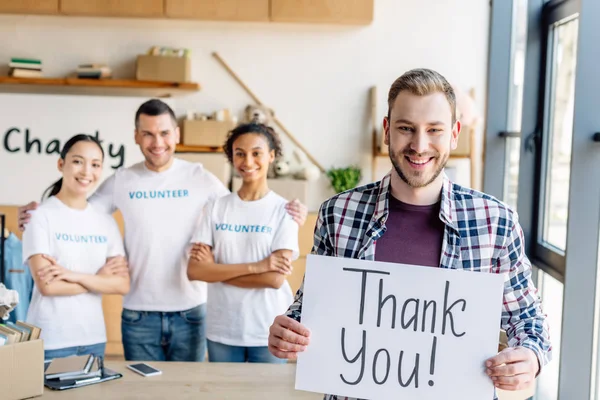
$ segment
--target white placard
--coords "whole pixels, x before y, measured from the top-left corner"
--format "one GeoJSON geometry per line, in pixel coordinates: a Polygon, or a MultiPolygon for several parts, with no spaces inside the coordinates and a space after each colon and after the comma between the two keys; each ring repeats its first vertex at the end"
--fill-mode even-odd
{"type": "MultiPolygon", "coordinates": [[[[61,176],[57,168],[58,153],[66,141],[75,134],[84,133],[99,137],[105,152],[105,156],[102,180],[110,176],[119,165],[129,166],[144,159],[134,140],[134,119],[136,110],[148,98],[140,97],[130,97],[2,94],[0,98],[0,172],[0,205],[22,205],[34,200],[39,201],[43,191],[61,176]]],[[[172,100],[166,100],[168,104],[172,105],[172,100]]]]}
{"type": "Polygon", "coordinates": [[[295,389],[369,399],[437,400],[484,400],[493,398],[494,388],[491,380],[485,373],[484,361],[497,353],[501,316],[504,275],[320,256],[308,255],[303,298],[302,323],[311,330],[311,341],[305,352],[299,354],[295,389]]]}

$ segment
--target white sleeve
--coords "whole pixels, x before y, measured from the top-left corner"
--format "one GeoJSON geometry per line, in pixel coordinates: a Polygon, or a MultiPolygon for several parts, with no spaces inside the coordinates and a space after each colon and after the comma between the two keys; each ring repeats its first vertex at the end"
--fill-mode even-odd
{"type": "Polygon", "coordinates": [[[54,256],[51,252],[50,231],[47,219],[43,212],[37,210],[30,211],[31,217],[22,237],[22,251],[23,261],[27,263],[31,256],[38,254],[44,254],[54,256]]]}
{"type": "Polygon", "coordinates": [[[107,257],[121,256],[125,256],[125,251],[122,237],[117,223],[113,217],[107,215],[108,232],[107,230],[108,238],[108,252],[107,257]]]}
{"type": "Polygon", "coordinates": [[[279,250],[290,250],[293,252],[292,256],[292,260],[296,260],[299,256],[299,247],[298,240],[299,226],[287,212],[283,205],[281,211],[282,216],[280,223],[275,232],[271,248],[273,252],[279,250]]]}
{"type": "Polygon", "coordinates": [[[116,211],[116,206],[114,202],[114,194],[116,182],[116,173],[109,177],[102,183],[88,200],[96,208],[102,212],[107,214],[111,214],[116,211]]]}
{"type": "Polygon", "coordinates": [[[206,204],[197,222],[196,227],[192,236],[191,243],[202,243],[214,247],[213,241],[212,220],[212,213],[215,202],[214,200],[206,203],[206,204]]]}

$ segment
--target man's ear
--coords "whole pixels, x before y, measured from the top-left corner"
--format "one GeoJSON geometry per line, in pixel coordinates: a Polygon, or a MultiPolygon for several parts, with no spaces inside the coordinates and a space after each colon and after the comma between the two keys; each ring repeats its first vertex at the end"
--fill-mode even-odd
{"type": "Polygon", "coordinates": [[[453,130],[452,128],[451,145],[451,150],[455,150],[457,148],[459,135],[460,135],[461,127],[462,129],[461,124],[459,120],[457,120],[454,125],[453,130]]]}
{"type": "Polygon", "coordinates": [[[389,121],[387,117],[384,117],[383,122],[383,126],[384,144],[385,144],[389,146],[389,130],[390,126],[389,125],[389,121]]]}

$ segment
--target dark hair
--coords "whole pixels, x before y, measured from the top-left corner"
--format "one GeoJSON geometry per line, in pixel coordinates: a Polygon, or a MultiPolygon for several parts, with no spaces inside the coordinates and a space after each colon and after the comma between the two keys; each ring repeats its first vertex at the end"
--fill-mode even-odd
{"type": "Polygon", "coordinates": [[[282,156],[282,145],[278,134],[270,127],[266,125],[258,123],[249,123],[238,125],[236,128],[229,132],[228,136],[224,145],[224,150],[229,161],[233,164],[233,143],[241,136],[245,134],[259,134],[265,137],[269,145],[269,149],[275,151],[275,158],[278,158],[282,156]]]}
{"type": "MultiPolygon", "coordinates": [[[[100,149],[102,154],[102,158],[104,158],[104,151],[99,141],[93,136],[85,134],[77,134],[69,139],[64,145],[60,154],[60,157],[63,161],[72,147],[77,143],[83,141],[96,143],[100,149]]],[[[63,178],[61,178],[53,184],[44,191],[42,198],[43,199],[49,190],[48,198],[55,195],[59,193],[62,187],[63,178]]]]}
{"type": "Polygon", "coordinates": [[[177,125],[177,120],[175,114],[169,105],[162,101],[158,99],[152,99],[145,102],[140,106],[136,112],[135,117],[135,125],[136,129],[138,128],[139,118],[141,114],[152,116],[157,116],[165,114],[169,114],[171,117],[175,125],[177,125]]]}

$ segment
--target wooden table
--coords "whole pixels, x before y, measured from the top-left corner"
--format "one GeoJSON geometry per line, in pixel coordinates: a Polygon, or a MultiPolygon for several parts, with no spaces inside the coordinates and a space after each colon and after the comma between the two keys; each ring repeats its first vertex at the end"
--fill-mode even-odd
{"type": "MultiPolygon", "coordinates": [[[[62,400],[82,399],[91,400],[109,400],[113,399],[126,400],[150,399],[163,400],[213,400],[217,399],[238,400],[272,400],[322,400],[322,394],[294,390],[296,364],[284,364],[216,363],[150,362],[148,363],[164,372],[159,376],[143,377],[126,368],[126,361],[106,361],[105,366],[123,374],[122,378],[89,386],[63,391],[54,391],[46,388],[41,398],[45,400],[57,399],[62,400]]],[[[498,392],[500,400],[523,400],[533,396],[533,392],[520,391],[516,392],[498,392]]]]}
{"type": "Polygon", "coordinates": [[[296,364],[209,363],[205,362],[192,363],[176,362],[151,362],[147,363],[163,371],[161,375],[149,377],[143,377],[126,368],[126,361],[106,361],[105,366],[123,374],[123,378],[79,388],[62,391],[54,391],[46,388],[41,398],[45,400],[59,399],[64,400],[78,399],[95,400],[117,399],[121,400],[146,399],[166,400],[195,399],[224,399],[233,400],[242,399],[313,400],[319,400],[323,398],[322,394],[294,390],[296,364]]]}

